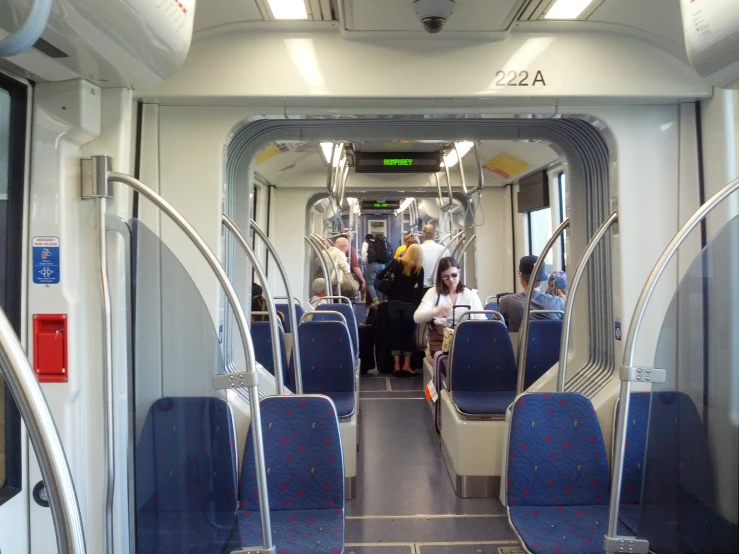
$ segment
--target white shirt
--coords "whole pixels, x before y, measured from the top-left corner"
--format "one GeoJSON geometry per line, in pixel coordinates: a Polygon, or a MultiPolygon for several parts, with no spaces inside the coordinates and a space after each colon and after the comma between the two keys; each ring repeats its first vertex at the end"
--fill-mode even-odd
{"type": "Polygon", "coordinates": [[[330,247],[328,251],[331,261],[330,267],[328,269],[332,276],[332,280],[336,277],[335,274],[334,269],[331,264],[335,265],[341,273],[349,275],[352,273],[347,255],[336,247],[330,247]]]}
{"type": "Polygon", "coordinates": [[[360,257],[361,257],[361,262],[365,265],[367,265],[368,249],[369,243],[365,240],[362,245],[360,257]]]}
{"type": "MultiPolygon", "coordinates": [[[[459,319],[465,311],[471,310],[475,311],[484,309],[477,290],[466,288],[457,295],[456,304],[452,306],[451,296],[437,293],[436,288],[431,288],[426,293],[421,303],[414,314],[414,322],[421,323],[433,321],[437,324],[444,326],[451,326],[451,316],[449,319],[437,316],[437,310],[439,306],[445,306],[453,307],[455,316],[454,320],[455,324],[459,323],[459,319]],[[458,306],[471,306],[471,308],[465,307],[458,306]]],[[[473,314],[468,317],[471,319],[486,319],[486,314],[473,314]]]]}
{"type": "Polygon", "coordinates": [[[450,255],[446,247],[430,239],[425,241],[420,245],[423,251],[424,286],[426,288],[433,286],[435,276],[434,273],[438,260],[439,260],[450,255]]]}

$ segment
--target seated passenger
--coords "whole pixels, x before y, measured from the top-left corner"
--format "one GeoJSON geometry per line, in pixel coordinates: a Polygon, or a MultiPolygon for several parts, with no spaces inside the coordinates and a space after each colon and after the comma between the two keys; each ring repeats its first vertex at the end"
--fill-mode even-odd
{"type": "MultiPolygon", "coordinates": [[[[436,279],[437,285],[426,292],[420,305],[413,316],[417,324],[428,323],[428,334],[427,355],[432,361],[435,353],[441,351],[443,338],[443,328],[451,326],[453,321],[457,324],[461,315],[468,310],[483,310],[482,303],[476,290],[470,289],[460,281],[460,269],[457,261],[451,257],[446,257],[441,259],[438,265],[436,279]]],[[[486,319],[485,314],[472,314],[471,319],[486,319]]]]}
{"type": "Polygon", "coordinates": [[[567,277],[565,271],[554,271],[549,277],[547,292],[547,294],[560,297],[566,302],[567,296],[567,277]]]}
{"type": "Polygon", "coordinates": [[[311,297],[309,301],[309,306],[305,310],[306,312],[315,311],[316,308],[321,301],[322,298],[326,296],[326,283],[324,278],[320,277],[314,280],[312,284],[312,288],[314,296],[311,297]]]}
{"type": "MultiPolygon", "coordinates": [[[[519,331],[523,315],[526,292],[521,292],[504,296],[498,306],[498,311],[504,316],[509,332],[514,333],[519,331]]],[[[542,282],[547,281],[547,274],[541,269],[535,280],[531,304],[531,310],[564,310],[565,302],[561,297],[543,293],[538,290],[542,282]]],[[[539,256],[531,255],[521,258],[519,266],[519,276],[522,287],[527,291],[533,270],[539,256]]],[[[535,314],[535,319],[561,319],[561,314],[535,314]]]]}
{"type": "MultiPolygon", "coordinates": [[[[256,283],[252,283],[252,291],[251,312],[268,312],[268,305],[266,300],[263,295],[263,288],[256,283]]],[[[263,315],[252,315],[252,321],[268,321],[269,319],[268,315],[263,315]]],[[[280,311],[276,312],[284,327],[285,321],[284,314],[280,311]]]]}
{"type": "Polygon", "coordinates": [[[391,352],[394,359],[394,376],[403,377],[416,374],[411,366],[412,356],[415,350],[415,331],[414,312],[418,306],[423,292],[424,273],[423,266],[423,252],[419,244],[411,244],[406,251],[404,257],[392,261],[378,276],[378,281],[382,281],[387,273],[393,272],[394,278],[391,288],[386,293],[391,334],[390,340],[391,352]],[[400,366],[400,355],[404,356],[403,367],[400,366]]]}

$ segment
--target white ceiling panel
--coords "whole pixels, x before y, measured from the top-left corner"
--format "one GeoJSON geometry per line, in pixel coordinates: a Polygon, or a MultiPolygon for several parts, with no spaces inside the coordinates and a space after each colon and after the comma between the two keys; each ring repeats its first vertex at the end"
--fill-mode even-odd
{"type": "Polygon", "coordinates": [[[255,0],[205,0],[197,3],[196,8],[194,26],[194,31],[199,31],[211,27],[227,23],[246,21],[260,21],[264,19],[258,8],[255,0]]]}
{"type": "MultiPolygon", "coordinates": [[[[412,31],[425,32],[413,9],[412,0],[339,0],[344,2],[346,21],[346,28],[353,31],[412,31]]],[[[522,0],[456,0],[456,8],[444,27],[444,31],[493,32],[507,29],[518,8],[522,4],[522,0]]]]}
{"type": "Polygon", "coordinates": [[[606,22],[640,29],[680,45],[684,43],[680,4],[680,0],[607,0],[589,17],[590,21],[606,22]]]}

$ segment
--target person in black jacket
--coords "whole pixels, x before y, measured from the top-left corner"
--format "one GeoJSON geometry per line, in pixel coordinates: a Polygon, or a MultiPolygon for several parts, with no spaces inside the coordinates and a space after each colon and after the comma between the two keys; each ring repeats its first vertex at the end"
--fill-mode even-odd
{"type": "Polygon", "coordinates": [[[393,272],[393,282],[387,294],[388,298],[388,314],[390,319],[391,335],[391,353],[394,359],[394,375],[401,377],[415,375],[415,371],[411,367],[412,356],[415,349],[415,324],[413,315],[421,299],[423,291],[424,276],[423,263],[423,251],[419,245],[413,244],[408,247],[404,256],[391,262],[378,276],[378,280],[383,280],[388,272],[393,272]],[[400,362],[401,355],[405,356],[401,367],[400,362]]]}

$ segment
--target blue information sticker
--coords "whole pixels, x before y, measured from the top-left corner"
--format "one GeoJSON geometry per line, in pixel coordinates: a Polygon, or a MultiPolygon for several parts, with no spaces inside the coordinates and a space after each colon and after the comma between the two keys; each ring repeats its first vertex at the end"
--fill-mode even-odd
{"type": "Polygon", "coordinates": [[[37,284],[47,284],[45,285],[58,284],[60,281],[60,242],[58,237],[33,237],[32,243],[33,282],[37,284]]]}
{"type": "Polygon", "coordinates": [[[619,318],[615,318],[615,339],[620,342],[622,338],[621,333],[621,321],[619,318]]]}

